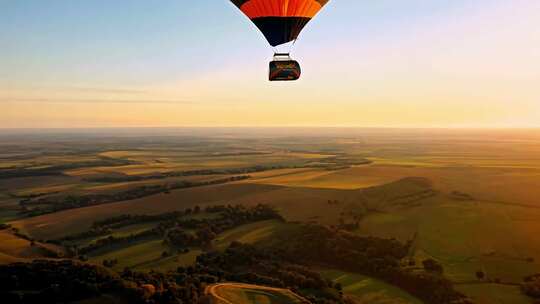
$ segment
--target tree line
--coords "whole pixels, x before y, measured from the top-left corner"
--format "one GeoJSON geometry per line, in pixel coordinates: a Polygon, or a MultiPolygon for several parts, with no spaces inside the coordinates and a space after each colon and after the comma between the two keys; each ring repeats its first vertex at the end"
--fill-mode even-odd
{"type": "Polygon", "coordinates": [[[453,284],[443,276],[443,270],[441,265],[432,260],[424,262],[424,271],[417,271],[401,267],[400,261],[406,257],[411,243],[403,244],[395,240],[372,237],[364,237],[331,227],[316,225],[305,225],[301,228],[277,238],[269,247],[274,249],[276,254],[280,254],[286,258],[310,265],[330,265],[336,268],[378,278],[410,293],[428,304],[445,304],[470,303],[469,299],[454,289],[453,284]]]}
{"type": "MultiPolygon", "coordinates": [[[[343,304],[347,303],[335,284],[330,281],[322,279],[319,275],[302,266],[290,264],[281,269],[278,265],[270,266],[266,274],[249,272],[231,272],[229,267],[244,267],[245,263],[237,259],[226,259],[232,263],[223,268],[213,262],[216,260],[202,259],[191,267],[179,267],[175,270],[166,273],[152,272],[137,272],[126,269],[119,273],[101,266],[77,262],[73,260],[36,260],[30,263],[16,263],[8,265],[0,265],[0,297],[3,302],[13,304],[27,304],[68,303],[90,299],[97,301],[103,296],[118,302],[138,304],[205,304],[210,302],[205,293],[206,286],[220,282],[233,281],[287,287],[290,283],[292,288],[306,288],[303,294],[309,289],[312,293],[306,294],[314,304],[343,304]]],[[[243,256],[251,251],[234,244],[230,251],[237,251],[243,256]]],[[[262,262],[267,258],[256,258],[262,262]]],[[[234,257],[234,253],[226,255],[234,257]]]]}
{"type": "Polygon", "coordinates": [[[37,176],[46,176],[63,175],[64,171],[68,170],[92,167],[103,167],[105,166],[109,167],[122,166],[136,164],[136,162],[125,159],[118,159],[106,157],[101,157],[96,160],[83,161],[65,164],[54,165],[37,168],[28,167],[18,168],[0,169],[0,179],[4,179],[37,176]]]}
{"type": "Polygon", "coordinates": [[[99,250],[109,250],[116,247],[134,243],[143,240],[155,238],[162,238],[165,244],[177,250],[184,250],[188,247],[194,246],[207,248],[219,233],[246,224],[266,220],[274,219],[283,220],[276,210],[269,206],[260,204],[252,207],[237,205],[224,205],[208,207],[203,210],[198,206],[181,211],[177,211],[155,215],[123,215],[95,222],[90,230],[48,242],[66,246],[71,255],[80,256],[81,260],[86,260],[86,255],[99,250]],[[120,237],[112,235],[114,229],[147,222],[156,222],[156,226],[146,230],[120,237]],[[76,246],[73,242],[92,237],[104,236],[109,235],[82,247],[76,246]],[[216,216],[197,218],[188,216],[203,213],[216,216]]]}
{"type": "Polygon", "coordinates": [[[353,165],[360,165],[372,163],[366,159],[353,161],[348,159],[344,159],[335,157],[324,158],[325,163],[313,163],[308,160],[305,164],[295,165],[257,165],[248,167],[215,169],[203,169],[165,172],[141,175],[106,176],[85,178],[85,180],[90,182],[109,183],[129,182],[171,178],[172,177],[182,177],[208,175],[233,175],[248,174],[281,169],[310,168],[320,168],[332,170],[345,169],[353,165]]]}
{"type": "Polygon", "coordinates": [[[521,285],[521,289],[524,294],[532,298],[537,299],[537,301],[540,301],[540,274],[534,274],[536,275],[527,276],[524,280],[523,284],[521,285]]]}
{"type": "Polygon", "coordinates": [[[91,194],[75,196],[59,196],[40,198],[27,198],[20,201],[19,202],[23,209],[21,213],[27,216],[35,216],[64,210],[116,202],[136,199],[162,193],[167,193],[173,190],[180,189],[213,185],[222,184],[230,182],[248,179],[251,176],[243,175],[217,179],[209,181],[183,181],[158,185],[146,185],[111,194],[91,194]]]}

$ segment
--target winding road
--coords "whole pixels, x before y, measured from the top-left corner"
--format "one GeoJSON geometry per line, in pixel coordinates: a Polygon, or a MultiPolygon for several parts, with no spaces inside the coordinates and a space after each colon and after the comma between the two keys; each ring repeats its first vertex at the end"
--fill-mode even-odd
{"type": "Polygon", "coordinates": [[[285,294],[296,301],[290,303],[292,304],[311,304],[311,302],[288,289],[270,287],[240,283],[221,283],[215,284],[206,287],[205,292],[206,295],[211,297],[212,301],[211,304],[237,304],[239,303],[234,303],[219,294],[219,290],[224,288],[243,289],[247,289],[256,291],[271,292],[285,294]]]}

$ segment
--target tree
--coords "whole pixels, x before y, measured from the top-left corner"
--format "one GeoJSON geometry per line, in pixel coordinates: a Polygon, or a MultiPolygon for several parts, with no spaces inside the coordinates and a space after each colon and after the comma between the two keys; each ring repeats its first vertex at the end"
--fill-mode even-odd
{"type": "Polygon", "coordinates": [[[422,263],[424,267],[425,270],[429,272],[433,272],[435,273],[442,274],[444,270],[443,269],[442,265],[440,263],[433,259],[430,258],[425,260],[422,263]]]}
{"type": "Polygon", "coordinates": [[[482,271],[478,271],[476,272],[476,276],[479,280],[483,280],[485,277],[485,273],[482,271]]]}
{"type": "Polygon", "coordinates": [[[538,278],[532,278],[526,279],[527,281],[521,286],[523,293],[524,293],[529,296],[535,298],[540,299],[540,277],[536,277],[538,278]]]}

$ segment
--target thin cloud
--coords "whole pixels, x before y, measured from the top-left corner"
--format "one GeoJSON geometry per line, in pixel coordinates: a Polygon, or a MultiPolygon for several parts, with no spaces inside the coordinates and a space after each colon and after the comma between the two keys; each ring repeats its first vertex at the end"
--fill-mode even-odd
{"type": "Polygon", "coordinates": [[[33,103],[117,103],[127,103],[125,104],[134,103],[173,104],[193,104],[193,101],[179,100],[150,99],[101,99],[97,98],[79,99],[73,99],[69,98],[65,99],[57,98],[0,98],[0,102],[10,102],[33,103]]]}
{"type": "Polygon", "coordinates": [[[71,86],[69,87],[65,87],[64,89],[69,91],[84,92],[104,93],[121,94],[129,94],[134,95],[132,94],[143,95],[151,95],[152,93],[144,90],[136,89],[118,88],[96,87],[71,86]]]}

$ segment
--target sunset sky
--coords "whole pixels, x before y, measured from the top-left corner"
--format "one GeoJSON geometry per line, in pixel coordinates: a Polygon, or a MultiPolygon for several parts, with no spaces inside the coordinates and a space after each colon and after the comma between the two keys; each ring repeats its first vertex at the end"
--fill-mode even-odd
{"type": "Polygon", "coordinates": [[[306,27],[293,51],[293,57],[302,63],[303,75],[299,82],[273,83],[267,82],[267,68],[273,51],[253,24],[228,0],[139,0],[121,1],[99,0],[0,0],[0,128],[168,126],[347,126],[370,127],[540,127],[540,0],[381,0],[377,1],[331,0],[322,12],[306,27]]]}

